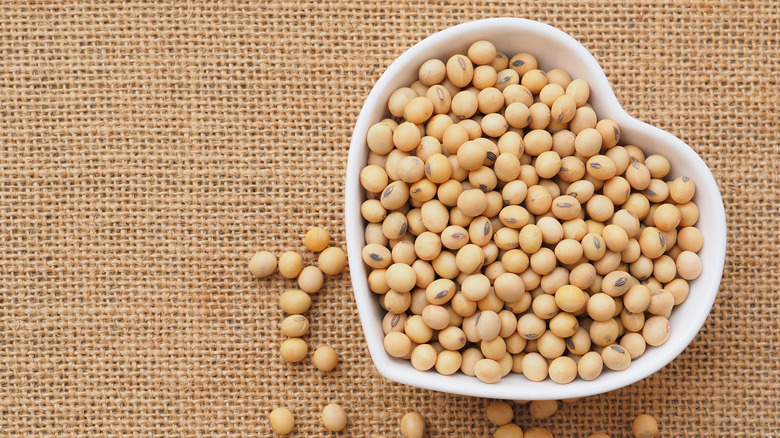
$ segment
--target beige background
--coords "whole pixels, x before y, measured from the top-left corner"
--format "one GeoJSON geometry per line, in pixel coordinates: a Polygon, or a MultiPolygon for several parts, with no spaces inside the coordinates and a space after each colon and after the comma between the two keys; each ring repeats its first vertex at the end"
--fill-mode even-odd
{"type": "Polygon", "coordinates": [[[331,400],[345,405],[351,420],[345,436],[396,435],[399,416],[421,403],[433,437],[493,433],[481,414],[487,400],[420,391],[388,382],[378,376],[366,351],[347,275],[329,280],[314,302],[311,345],[331,344],[341,352],[341,367],[333,374],[318,373],[309,362],[291,367],[278,360],[281,280],[252,281],[246,271],[246,258],[260,246],[277,252],[302,248],[298,236],[314,223],[328,227],[343,247],[341,191],[351,130],[370,87],[392,60],[415,42],[449,25],[482,17],[521,16],[552,24],[576,37],[596,55],[629,113],[682,137],[709,164],[722,190],[729,221],[728,251],[721,292],[703,331],[680,357],[657,374],[630,387],[565,406],[550,420],[533,421],[524,405],[515,409],[521,426],[547,425],[559,436],[583,436],[602,427],[614,436],[627,436],[629,420],[643,411],[656,415],[666,436],[777,436],[780,429],[778,249],[780,63],[778,45],[780,10],[776,2],[660,2],[650,7],[615,0],[583,3],[487,2],[477,7],[466,2],[248,2],[112,3],[101,0],[84,3],[0,5],[0,426],[1,435],[193,434],[270,436],[266,415],[276,405],[288,405],[298,414],[297,435],[326,436],[318,421],[320,408],[331,400]]]}

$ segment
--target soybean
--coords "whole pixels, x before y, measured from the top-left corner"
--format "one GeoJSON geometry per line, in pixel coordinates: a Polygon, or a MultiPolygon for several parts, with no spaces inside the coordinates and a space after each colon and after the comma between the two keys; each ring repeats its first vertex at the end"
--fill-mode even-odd
{"type": "Polygon", "coordinates": [[[477,378],[479,378],[482,382],[491,384],[496,383],[503,377],[503,371],[500,364],[497,361],[486,358],[478,361],[474,366],[474,372],[477,378]]]}
{"type": "Polygon", "coordinates": [[[411,341],[405,333],[397,332],[390,332],[385,335],[384,342],[385,349],[392,357],[402,357],[408,354],[411,350],[411,341]]]}
{"type": "Polygon", "coordinates": [[[514,412],[512,406],[504,402],[497,401],[489,404],[485,410],[485,416],[491,423],[497,426],[502,426],[511,423],[514,417],[514,412]]]}
{"type": "Polygon", "coordinates": [[[312,266],[308,266],[302,270],[298,277],[298,285],[303,292],[312,293],[319,292],[323,285],[324,279],[322,271],[318,267],[312,266]]]}
{"type": "Polygon", "coordinates": [[[249,266],[248,267],[251,274],[256,278],[261,278],[266,277],[274,273],[277,268],[277,259],[273,254],[267,251],[260,251],[253,255],[249,262],[249,266]]]}
{"type": "Polygon", "coordinates": [[[341,406],[332,403],[325,406],[322,411],[322,422],[327,431],[336,432],[342,431],[346,427],[347,421],[347,414],[341,406]]]}
{"type": "Polygon", "coordinates": [[[655,418],[647,414],[641,414],[632,421],[631,427],[632,433],[635,438],[654,438],[659,436],[659,428],[655,418]]]}
{"type": "Polygon", "coordinates": [[[302,338],[290,338],[284,341],[283,341],[280,347],[280,354],[284,360],[290,363],[300,362],[305,358],[308,352],[308,345],[302,338]]]}
{"type": "Polygon", "coordinates": [[[558,409],[558,402],[555,400],[532,400],[530,403],[529,409],[531,416],[537,419],[543,419],[551,417],[558,409]]]}
{"type": "Polygon", "coordinates": [[[549,367],[548,374],[553,381],[559,384],[566,384],[571,382],[577,377],[577,364],[572,358],[565,356],[561,356],[552,361],[549,367]]]}
{"type": "Polygon", "coordinates": [[[462,363],[462,358],[461,353],[457,351],[446,350],[439,353],[437,359],[435,366],[436,371],[443,375],[451,375],[458,371],[462,363]]]}
{"type": "Polygon", "coordinates": [[[652,316],[645,321],[642,330],[642,334],[648,345],[655,346],[663,345],[669,338],[671,330],[668,319],[662,316],[652,316]]]}
{"type": "Polygon", "coordinates": [[[294,428],[295,422],[293,413],[288,408],[283,407],[274,409],[270,414],[269,418],[271,426],[275,433],[282,435],[287,435],[291,433],[294,428]]]}
{"type": "Polygon", "coordinates": [[[313,252],[319,252],[324,250],[328,245],[330,241],[330,236],[328,232],[323,228],[319,227],[315,227],[306,232],[304,243],[309,250],[313,252]]]}
{"type": "Polygon", "coordinates": [[[515,424],[510,423],[502,426],[498,427],[494,433],[493,438],[523,438],[523,431],[521,427],[515,424]]]}
{"type": "Polygon", "coordinates": [[[346,267],[347,260],[344,251],[336,247],[330,247],[321,252],[318,259],[318,264],[319,268],[324,274],[333,276],[342,273],[346,267]]]}
{"type": "Polygon", "coordinates": [[[311,299],[309,295],[302,290],[290,289],[281,294],[279,300],[280,306],[284,312],[292,315],[305,313],[311,307],[311,299]]]}
{"type": "Polygon", "coordinates": [[[434,367],[437,357],[436,349],[429,344],[421,344],[416,346],[412,352],[410,360],[415,369],[422,371],[426,371],[434,367]]]}
{"type": "Polygon", "coordinates": [[[327,346],[323,346],[316,349],[312,357],[312,362],[317,369],[327,372],[335,369],[338,363],[338,353],[331,347],[327,346]]]}
{"type": "Polygon", "coordinates": [[[604,364],[606,367],[612,370],[619,371],[626,369],[630,365],[631,357],[627,350],[618,344],[612,344],[604,348],[601,353],[604,364]]]}
{"type": "Polygon", "coordinates": [[[297,314],[293,314],[284,319],[281,324],[281,330],[284,335],[290,337],[301,337],[307,334],[309,330],[309,320],[303,315],[297,314]]]}
{"type": "Polygon", "coordinates": [[[465,56],[461,55],[454,55],[446,62],[446,70],[447,78],[455,87],[466,87],[472,79],[474,70],[471,60],[465,56]]]}
{"type": "Polygon", "coordinates": [[[698,278],[702,271],[702,263],[700,258],[695,252],[689,251],[682,251],[677,257],[676,263],[677,271],[682,278],[689,281],[698,278]]]}
{"type": "Polygon", "coordinates": [[[446,75],[446,66],[441,60],[435,59],[431,59],[422,64],[418,72],[418,78],[423,85],[432,86],[441,83],[446,75]]]}
{"type": "Polygon", "coordinates": [[[291,251],[287,251],[280,256],[278,264],[278,270],[282,276],[289,279],[296,278],[300,273],[303,268],[302,263],[302,257],[298,253],[291,251]]]}
{"type": "Polygon", "coordinates": [[[534,428],[527,429],[523,435],[524,438],[553,438],[553,434],[545,428],[541,427],[532,427],[534,428]]]}
{"type": "Polygon", "coordinates": [[[418,412],[411,412],[404,415],[401,420],[400,423],[401,434],[406,438],[422,438],[425,430],[425,420],[418,412]]]}

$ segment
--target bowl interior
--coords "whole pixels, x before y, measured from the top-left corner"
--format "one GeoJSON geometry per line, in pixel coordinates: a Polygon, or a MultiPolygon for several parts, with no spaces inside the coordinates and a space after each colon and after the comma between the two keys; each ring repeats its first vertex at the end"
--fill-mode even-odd
{"type": "Polygon", "coordinates": [[[591,54],[578,42],[563,32],[542,23],[516,18],[499,18],[470,22],[450,28],[426,38],[403,54],[386,70],[371,92],[359,116],[352,138],[347,174],[345,217],[348,249],[353,286],[369,349],[378,371],[388,379],[415,386],[447,392],[503,399],[555,399],[579,397],[602,393],[639,381],[669,363],[690,343],[706,319],[718,290],[724,261],[726,236],[725,215],[719,190],[707,166],[693,150],[675,136],[634,119],[625,113],[619,104],[603,71],[591,54]],[[510,56],[520,52],[529,52],[538,58],[541,69],[563,68],[574,78],[584,78],[591,86],[591,103],[599,117],[613,119],[621,128],[621,144],[636,144],[648,154],[659,152],[673,162],[671,176],[688,175],[696,182],[697,190],[694,200],[701,211],[697,225],[706,239],[700,254],[703,264],[701,277],[691,283],[689,298],[675,309],[670,319],[673,334],[662,347],[651,347],[626,370],[618,372],[606,370],[594,381],[577,380],[567,385],[559,385],[551,381],[531,382],[521,375],[511,374],[494,385],[485,384],[472,377],[458,373],[451,376],[442,376],[434,371],[422,372],[415,370],[409,361],[392,358],[384,350],[381,323],[384,312],[378,304],[378,297],[367,288],[367,270],[362,262],[360,252],[364,244],[363,221],[359,210],[364,197],[359,181],[359,172],[367,161],[366,132],[370,126],[387,116],[386,101],[395,89],[408,85],[416,80],[418,67],[427,59],[434,58],[445,60],[455,53],[464,53],[472,42],[484,39],[493,42],[498,50],[510,56]]]}

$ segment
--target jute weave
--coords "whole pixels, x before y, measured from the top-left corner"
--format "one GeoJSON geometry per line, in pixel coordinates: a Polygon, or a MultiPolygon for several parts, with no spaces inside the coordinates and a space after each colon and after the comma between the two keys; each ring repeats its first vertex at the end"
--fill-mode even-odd
{"type": "Polygon", "coordinates": [[[257,248],[303,250],[299,237],[311,225],[323,225],[344,247],[342,187],[351,130],[370,87],[392,60],[414,43],[443,27],[478,18],[516,15],[549,23],[573,35],[596,55],[628,112],[679,136],[704,158],[721,186],[729,223],[728,250],[721,292],[703,330],[684,353],[658,374],[627,388],[564,406],[550,420],[532,420],[525,405],[515,407],[519,425],[547,425],[559,436],[584,436],[599,429],[627,437],[629,420],[646,411],[658,417],[664,436],[780,436],[778,205],[780,201],[780,6],[772,0],[738,2],[670,1],[645,4],[630,1],[548,2],[338,1],[148,2],[98,0],[90,2],[4,2],[0,8],[0,435],[155,435],[272,436],[266,415],[274,406],[287,405],[297,414],[297,436],[326,436],[318,415],[328,401],[343,404],[350,416],[345,436],[398,435],[398,419],[420,405],[432,436],[482,436],[493,433],[482,412],[489,401],[419,390],[384,381],[371,366],[347,276],[329,279],[313,306],[310,345],[332,344],[342,355],[337,372],[321,374],[310,363],[286,365],[276,355],[280,343],[278,295],[290,283],[277,279],[257,283],[248,276],[246,260],[257,248]]]}

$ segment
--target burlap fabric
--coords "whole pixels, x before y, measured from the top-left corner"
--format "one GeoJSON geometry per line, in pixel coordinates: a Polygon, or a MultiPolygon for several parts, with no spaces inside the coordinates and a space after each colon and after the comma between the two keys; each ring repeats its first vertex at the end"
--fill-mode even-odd
{"type": "Polygon", "coordinates": [[[327,436],[319,421],[321,408],[330,401],[342,404],[350,415],[346,436],[398,435],[398,418],[420,405],[432,436],[475,436],[493,433],[482,413],[489,400],[434,393],[387,382],[372,368],[347,276],[328,279],[313,308],[311,346],[330,344],[342,354],[337,372],[319,373],[310,363],[288,366],[276,356],[280,344],[278,296],[288,281],[253,281],[245,269],[249,254],[261,247],[274,251],[302,250],[300,235],[314,224],[326,226],[344,247],[342,187],[351,130],[370,87],[392,60],[415,42],[449,25],[482,17],[519,16],[550,23],[578,38],[599,59],[628,113],[680,136],[705,159],[721,186],[729,222],[728,252],[721,292],[703,331],[681,356],[657,374],[630,387],[568,405],[547,421],[533,420],[524,405],[515,407],[519,425],[547,425],[559,436],[584,436],[600,428],[616,436],[628,436],[630,419],[645,411],[658,417],[664,436],[778,436],[780,404],[778,232],[780,113],[779,9],[777,2],[659,2],[653,5],[614,1],[567,3],[373,2],[111,2],[100,0],[86,3],[3,2],[0,13],[0,435],[272,435],[266,416],[274,406],[287,405],[297,414],[297,436],[327,436]]]}

